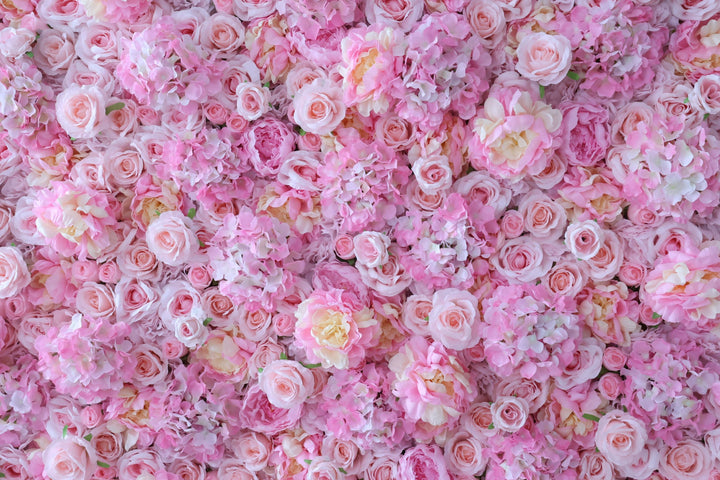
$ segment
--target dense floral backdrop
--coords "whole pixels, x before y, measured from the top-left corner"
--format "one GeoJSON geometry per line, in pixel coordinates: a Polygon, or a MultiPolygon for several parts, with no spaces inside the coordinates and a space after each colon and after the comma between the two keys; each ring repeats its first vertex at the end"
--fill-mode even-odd
{"type": "Polygon", "coordinates": [[[0,0],[0,478],[59,480],[474,480],[720,480],[720,3],[716,0],[127,0],[0,0]]]}

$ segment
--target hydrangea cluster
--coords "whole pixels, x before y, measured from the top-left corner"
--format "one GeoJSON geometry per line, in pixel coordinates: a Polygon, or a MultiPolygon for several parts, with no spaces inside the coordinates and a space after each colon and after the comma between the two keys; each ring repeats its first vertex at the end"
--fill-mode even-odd
{"type": "Polygon", "coordinates": [[[720,480],[720,1],[701,0],[0,0],[0,479],[24,480],[720,480]]]}

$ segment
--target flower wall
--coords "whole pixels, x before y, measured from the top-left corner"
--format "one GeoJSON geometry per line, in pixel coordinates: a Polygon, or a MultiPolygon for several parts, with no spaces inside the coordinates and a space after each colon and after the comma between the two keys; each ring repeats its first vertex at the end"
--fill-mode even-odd
{"type": "Polygon", "coordinates": [[[0,38],[0,478],[55,480],[720,480],[720,3],[715,0],[140,0],[2,0],[0,38]]]}

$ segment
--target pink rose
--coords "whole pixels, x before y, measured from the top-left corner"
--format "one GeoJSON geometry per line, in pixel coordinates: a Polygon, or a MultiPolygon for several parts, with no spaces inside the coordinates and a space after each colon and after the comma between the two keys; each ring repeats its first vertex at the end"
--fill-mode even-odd
{"type": "Polygon", "coordinates": [[[612,480],[615,478],[614,474],[613,465],[601,454],[597,452],[586,452],[582,457],[580,463],[578,476],[578,480],[612,480]]]}
{"type": "Polygon", "coordinates": [[[623,245],[619,236],[614,231],[607,231],[604,235],[604,241],[595,255],[587,261],[589,277],[597,282],[603,282],[611,279],[618,274],[624,258],[623,245]]]}
{"type": "Polygon", "coordinates": [[[105,24],[92,22],[85,25],[80,31],[75,45],[77,54],[84,61],[89,64],[93,63],[105,67],[111,67],[118,62],[118,58],[120,49],[116,31],[105,24]]]}
{"type": "Polygon", "coordinates": [[[418,158],[413,164],[412,169],[419,186],[425,193],[433,194],[443,190],[447,190],[452,184],[453,180],[453,175],[447,157],[443,155],[430,155],[418,158]]]}
{"type": "Polygon", "coordinates": [[[123,453],[123,440],[121,434],[108,430],[106,426],[102,426],[93,430],[90,442],[100,460],[106,463],[113,463],[119,459],[123,453]]]}
{"type": "Polygon", "coordinates": [[[276,10],[277,5],[274,0],[235,0],[232,4],[233,13],[243,21],[247,21],[268,16],[276,10]]]}
{"type": "Polygon", "coordinates": [[[602,397],[611,401],[616,399],[619,395],[623,393],[623,380],[617,373],[607,373],[601,377],[598,382],[598,389],[602,397]]]}
{"type": "Polygon", "coordinates": [[[0,247],[0,298],[7,298],[15,296],[25,287],[29,284],[31,279],[29,271],[20,251],[17,247],[0,247]]]}
{"type": "Polygon", "coordinates": [[[365,10],[366,20],[368,24],[376,24],[387,25],[398,28],[404,32],[408,32],[422,16],[424,4],[422,0],[368,0],[365,5],[365,10]]]}
{"type": "Polygon", "coordinates": [[[529,414],[529,406],[526,400],[518,397],[507,396],[503,396],[495,399],[490,408],[494,427],[505,432],[511,433],[516,432],[522,428],[528,420],[529,414]]]}
{"type": "Polygon", "coordinates": [[[209,333],[204,323],[204,317],[203,319],[193,316],[177,318],[174,323],[174,333],[176,338],[185,346],[192,349],[197,348],[203,344],[208,337],[209,333]]]}
{"type": "Polygon", "coordinates": [[[211,480],[256,480],[257,476],[243,465],[241,460],[232,458],[224,458],[220,464],[216,473],[217,477],[211,480]]]}
{"type": "Polygon", "coordinates": [[[92,476],[96,468],[95,453],[90,449],[90,445],[82,440],[68,438],[54,441],[43,450],[42,455],[42,460],[44,465],[43,474],[47,476],[50,480],[89,480],[92,476]]]}
{"type": "Polygon", "coordinates": [[[509,240],[504,243],[498,253],[491,258],[491,262],[501,275],[518,282],[532,282],[544,276],[549,270],[552,264],[549,256],[544,253],[540,244],[529,237],[525,236],[509,240]]]}
{"type": "Polygon", "coordinates": [[[517,49],[517,59],[516,70],[524,77],[537,82],[544,86],[557,84],[564,80],[570,69],[572,58],[572,50],[569,39],[562,35],[550,35],[543,32],[527,34],[521,39],[517,49]]]}
{"type": "Polygon", "coordinates": [[[618,466],[631,464],[638,458],[646,444],[648,437],[645,425],[631,415],[618,410],[614,410],[603,415],[598,424],[595,436],[595,444],[598,449],[609,461],[618,466]]]}
{"type": "Polygon", "coordinates": [[[243,82],[238,85],[236,90],[237,100],[237,113],[249,121],[256,120],[269,111],[270,107],[270,94],[269,90],[258,83],[243,82]]]}
{"type": "Polygon", "coordinates": [[[97,404],[84,407],[81,412],[82,424],[89,428],[93,428],[97,426],[103,419],[103,415],[101,406],[97,404]]]}
{"type": "Polygon", "coordinates": [[[137,183],[145,168],[144,162],[140,154],[132,145],[130,140],[124,139],[118,139],[112,143],[104,153],[104,164],[106,171],[106,176],[109,183],[116,187],[133,188],[137,183]]]}
{"type": "Polygon", "coordinates": [[[0,29],[0,54],[6,57],[16,59],[24,55],[31,50],[31,46],[35,39],[35,33],[27,28],[7,27],[0,29]]]}
{"type": "Polygon", "coordinates": [[[480,475],[485,468],[489,458],[484,457],[480,440],[468,432],[460,430],[445,442],[444,449],[444,456],[450,471],[459,475],[476,476],[480,475]]]}
{"type": "Polygon", "coordinates": [[[503,186],[494,178],[485,172],[477,171],[473,171],[457,180],[453,185],[452,189],[463,197],[469,205],[476,201],[480,202],[480,204],[491,206],[494,210],[496,218],[499,218],[509,205],[512,197],[512,192],[507,188],[503,186]]]}
{"type": "Polygon", "coordinates": [[[334,246],[335,254],[340,258],[344,260],[349,260],[355,257],[354,246],[354,238],[347,234],[339,234],[335,239],[334,246]]]}
{"type": "Polygon", "coordinates": [[[191,285],[197,289],[201,290],[208,287],[212,281],[211,273],[205,265],[193,265],[188,268],[187,274],[187,278],[191,285]]]}
{"type": "Polygon", "coordinates": [[[603,106],[581,98],[575,102],[568,102],[561,105],[563,116],[562,142],[557,153],[570,165],[592,166],[605,158],[610,142],[609,114],[607,109],[603,106]]]}
{"type": "Polygon", "coordinates": [[[115,312],[115,305],[113,291],[107,286],[91,282],[87,282],[78,290],[76,300],[76,306],[79,311],[84,314],[94,318],[109,317],[113,316],[115,312]]]}
{"type": "Polygon", "coordinates": [[[323,188],[320,179],[321,156],[318,152],[295,151],[288,154],[278,173],[278,181],[283,184],[299,190],[319,191],[323,188]]]}
{"type": "Polygon", "coordinates": [[[701,443],[693,440],[683,440],[673,447],[665,450],[661,456],[659,464],[659,471],[670,480],[703,480],[708,478],[713,467],[714,461],[708,448],[701,443]]]}
{"type": "Polygon", "coordinates": [[[198,249],[198,242],[189,227],[187,217],[178,211],[165,211],[148,226],[146,233],[146,241],[151,252],[161,261],[170,266],[178,266],[189,261],[198,249]]]}
{"type": "Polygon", "coordinates": [[[647,270],[645,266],[641,264],[630,262],[626,262],[622,264],[618,273],[618,278],[624,283],[630,286],[638,286],[644,283],[647,274],[647,270]]]}
{"type": "Polygon", "coordinates": [[[378,267],[382,267],[383,264],[388,261],[388,248],[390,245],[390,238],[386,235],[379,232],[366,231],[356,235],[353,239],[354,251],[357,261],[369,269],[378,267]]]}
{"type": "Polygon", "coordinates": [[[478,343],[481,337],[480,324],[480,315],[478,309],[478,299],[467,291],[451,288],[434,292],[432,300],[433,309],[429,312],[428,331],[432,337],[448,348],[456,350],[461,350],[472,347],[478,343]]]}
{"type": "Polygon", "coordinates": [[[243,46],[245,38],[245,29],[241,21],[234,16],[227,13],[218,12],[212,15],[200,25],[199,32],[201,45],[214,52],[224,55],[234,54],[243,46]]]}
{"type": "Polygon", "coordinates": [[[404,304],[401,319],[405,328],[411,333],[419,335],[429,335],[428,327],[429,315],[433,307],[432,299],[424,295],[409,295],[404,304]]]}
{"type": "Polygon", "coordinates": [[[559,204],[540,191],[534,190],[523,197],[518,206],[518,211],[524,219],[525,229],[532,235],[539,238],[550,239],[554,239],[559,238],[566,225],[567,219],[565,209],[559,204]]]}
{"type": "Polygon", "coordinates": [[[232,449],[236,456],[243,461],[244,466],[250,471],[257,472],[264,469],[267,465],[272,448],[272,443],[268,437],[259,433],[248,431],[231,440],[232,449]]]}
{"type": "Polygon", "coordinates": [[[385,455],[380,456],[376,456],[370,465],[365,470],[363,477],[368,480],[393,480],[397,479],[398,467],[398,460],[393,457],[385,455]]]}
{"type": "Polygon", "coordinates": [[[102,130],[106,117],[105,110],[107,97],[97,86],[72,86],[62,91],[56,98],[56,113],[58,122],[70,137],[85,139],[93,138],[102,130]]]}
{"type": "Polygon", "coordinates": [[[639,102],[633,102],[625,105],[617,112],[611,126],[611,139],[613,144],[618,145],[622,145],[640,134],[643,136],[650,136],[649,130],[653,124],[653,120],[655,113],[652,107],[645,103],[639,102]]]}
{"type": "Polygon", "coordinates": [[[361,453],[357,445],[352,440],[343,440],[329,436],[325,436],[321,449],[321,454],[325,457],[329,458],[335,465],[349,474],[352,475],[360,472],[370,459],[367,455],[361,453]]]}
{"type": "Polygon", "coordinates": [[[136,361],[133,376],[133,380],[139,385],[146,386],[156,384],[163,381],[168,373],[168,363],[162,352],[158,348],[148,344],[138,345],[133,351],[136,361]]]}
{"type": "Polygon", "coordinates": [[[70,66],[75,56],[75,50],[74,46],[73,35],[64,31],[53,29],[42,29],[34,47],[34,58],[37,65],[45,73],[49,75],[57,75],[66,71],[70,66]]]}
{"type": "Polygon", "coordinates": [[[415,130],[413,125],[408,121],[395,114],[388,114],[379,118],[374,125],[375,131],[375,137],[389,147],[399,151],[404,150],[410,147],[415,136],[415,130]]]}
{"type": "Polygon", "coordinates": [[[363,283],[374,290],[381,295],[388,296],[396,295],[404,291],[412,283],[412,279],[409,274],[399,260],[397,249],[392,246],[389,249],[389,255],[388,259],[383,265],[373,268],[369,268],[359,262],[355,266],[359,272],[363,283]]]}
{"type": "Polygon", "coordinates": [[[506,17],[499,3],[489,0],[471,0],[464,11],[464,15],[471,27],[473,32],[480,37],[482,43],[488,48],[494,48],[505,38],[506,24],[506,17]]]}
{"type": "Polygon", "coordinates": [[[495,433],[493,422],[493,416],[490,403],[486,402],[481,402],[470,406],[466,414],[461,417],[461,424],[466,430],[479,437],[489,436],[495,433]],[[493,428],[490,428],[491,424],[493,428]]]}
{"type": "Polygon", "coordinates": [[[604,240],[604,231],[597,222],[590,220],[581,222],[571,223],[568,227],[565,233],[565,245],[576,258],[580,260],[588,260],[597,255],[604,240]]]}
{"type": "Polygon", "coordinates": [[[549,291],[557,295],[573,297],[581,291],[585,284],[586,276],[581,268],[576,262],[570,261],[560,261],[554,266],[542,280],[542,283],[547,287],[549,291]]]}
{"type": "Polygon", "coordinates": [[[692,20],[696,21],[707,20],[716,15],[720,10],[720,6],[715,0],[672,0],[669,2],[672,15],[681,20],[692,20]]]}
{"type": "Polygon", "coordinates": [[[607,347],[603,353],[603,364],[608,370],[613,371],[618,371],[625,366],[627,360],[627,356],[619,348],[610,346],[612,347],[607,347]]]}
{"type": "Polygon", "coordinates": [[[695,84],[690,98],[690,104],[699,111],[710,114],[715,114],[720,113],[720,75],[716,74],[711,74],[700,77],[695,84]]]}
{"type": "Polygon", "coordinates": [[[507,210],[501,219],[500,226],[502,231],[506,237],[510,239],[519,237],[525,231],[525,222],[522,214],[516,210],[507,210]]]}
{"type": "Polygon", "coordinates": [[[345,117],[345,103],[343,99],[343,90],[330,81],[320,78],[305,86],[300,89],[293,100],[293,121],[305,131],[320,135],[326,135],[333,131],[345,117]]]}
{"type": "Polygon", "coordinates": [[[149,449],[142,449],[140,448],[131,450],[125,453],[119,458],[117,466],[118,474],[119,478],[137,478],[142,474],[149,474],[153,476],[158,472],[164,469],[164,465],[158,454],[154,451],[149,449]]]}
{"type": "Polygon", "coordinates": [[[238,317],[235,321],[238,328],[245,338],[249,340],[258,342],[267,338],[270,334],[270,330],[272,323],[272,318],[270,313],[261,309],[257,309],[249,311],[241,307],[239,313],[238,317]]]}
{"type": "Polygon", "coordinates": [[[495,392],[495,397],[516,397],[524,399],[528,404],[530,414],[534,414],[544,406],[547,401],[549,394],[549,386],[547,382],[539,382],[531,379],[523,378],[519,373],[500,381],[497,385],[495,392]]]}

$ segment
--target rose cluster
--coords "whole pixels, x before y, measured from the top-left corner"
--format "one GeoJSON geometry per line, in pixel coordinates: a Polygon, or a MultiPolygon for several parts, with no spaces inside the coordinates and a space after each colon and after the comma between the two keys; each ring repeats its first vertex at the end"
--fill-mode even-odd
{"type": "Polygon", "coordinates": [[[720,1],[705,0],[0,0],[0,479],[13,480],[720,480],[720,1]]]}

